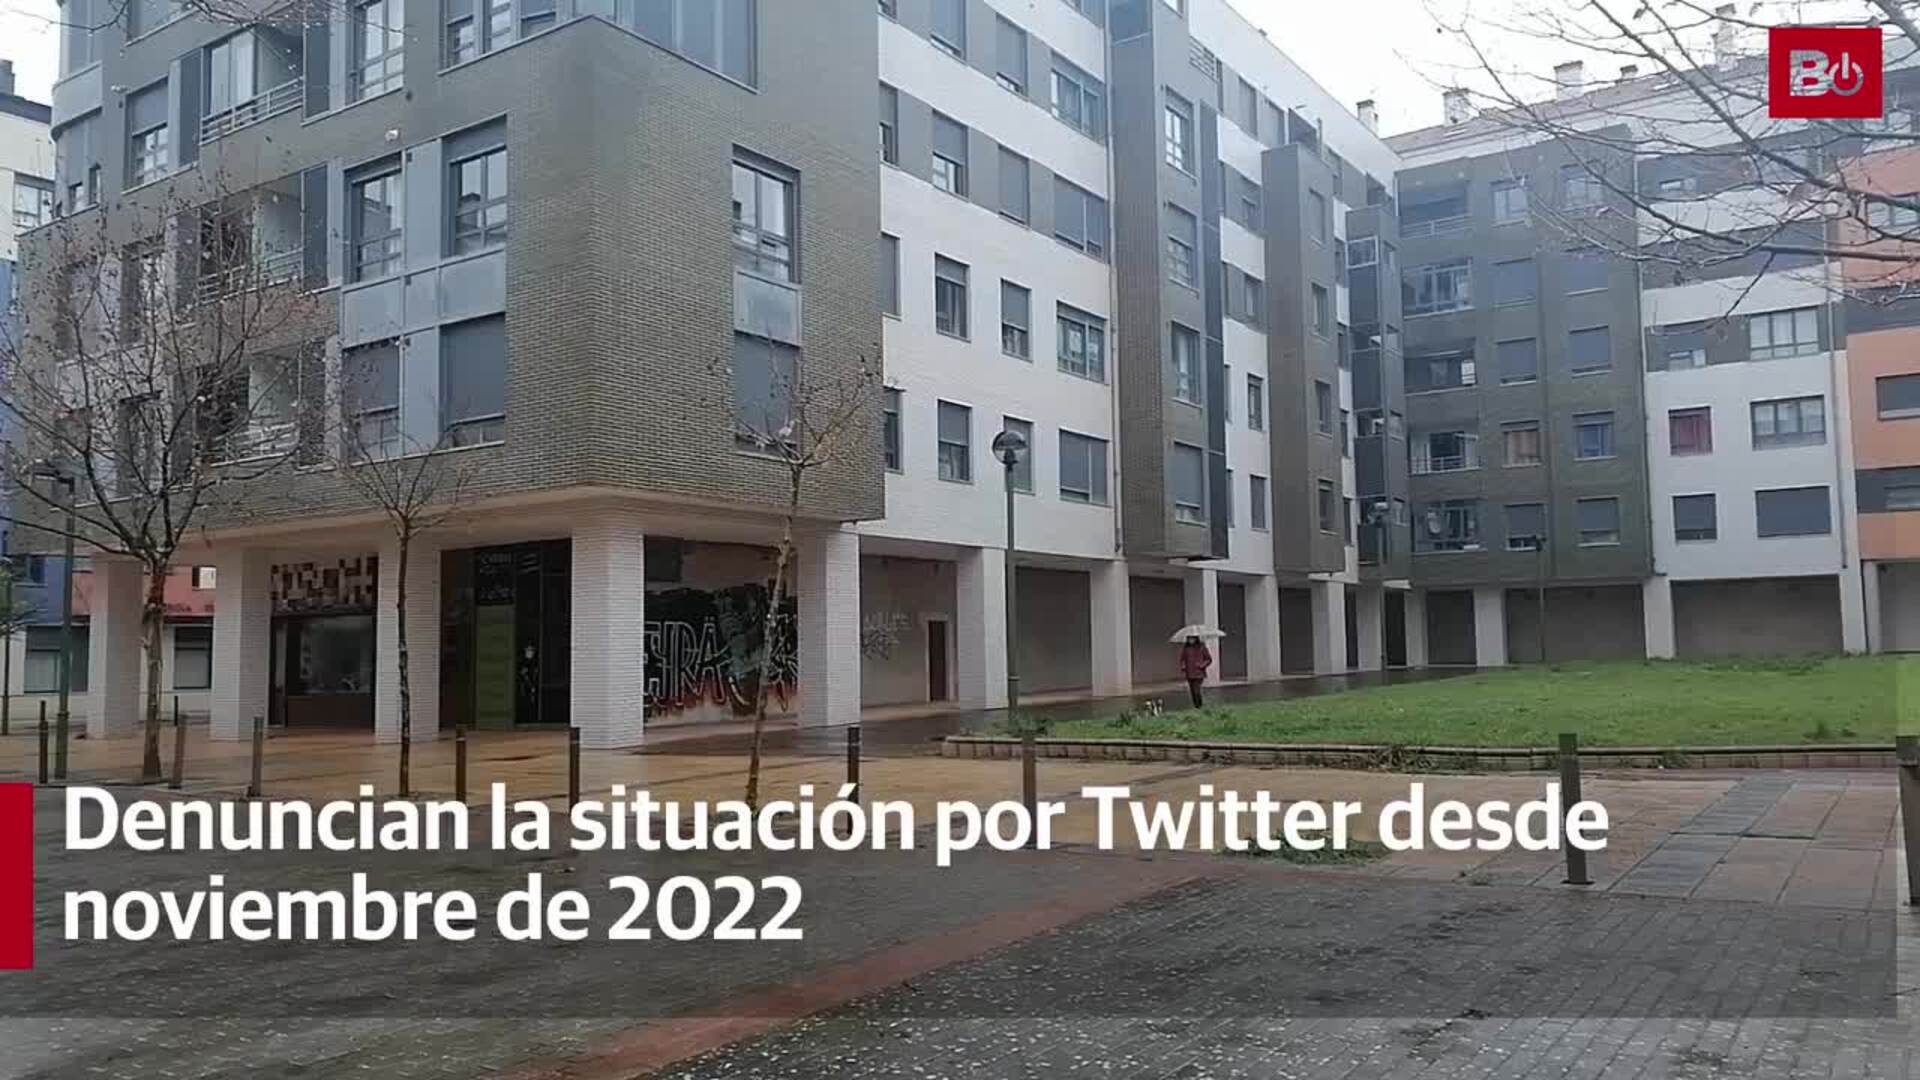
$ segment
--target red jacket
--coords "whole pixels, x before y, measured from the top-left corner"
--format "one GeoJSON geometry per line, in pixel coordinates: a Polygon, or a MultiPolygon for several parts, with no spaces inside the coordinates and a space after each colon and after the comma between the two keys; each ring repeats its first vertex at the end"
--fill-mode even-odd
{"type": "Polygon", "coordinates": [[[1179,664],[1183,677],[1189,680],[1204,679],[1211,664],[1212,658],[1211,653],[1204,644],[1195,643],[1183,645],[1180,655],[1179,664]]]}

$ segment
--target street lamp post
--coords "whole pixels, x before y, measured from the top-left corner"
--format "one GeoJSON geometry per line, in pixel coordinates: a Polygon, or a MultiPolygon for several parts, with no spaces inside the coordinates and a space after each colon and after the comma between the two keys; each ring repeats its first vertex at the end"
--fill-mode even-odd
{"type": "Polygon", "coordinates": [[[11,689],[11,650],[16,614],[15,574],[9,551],[10,532],[0,531],[0,563],[5,563],[4,569],[0,569],[0,583],[4,583],[4,596],[0,598],[0,618],[5,619],[5,633],[0,635],[0,737],[10,733],[11,689]]]}
{"type": "Polygon", "coordinates": [[[65,780],[68,774],[71,723],[70,718],[70,703],[72,680],[72,600],[75,556],[74,547],[76,480],[49,462],[43,462],[32,471],[34,476],[47,478],[51,484],[58,484],[66,488],[65,519],[61,591],[61,644],[58,663],[58,703],[55,726],[55,754],[54,779],[65,780]]]}
{"type": "Polygon", "coordinates": [[[992,440],[991,449],[1004,466],[1006,510],[1006,527],[1004,593],[1008,717],[1012,718],[1018,702],[1017,650],[1015,646],[1016,604],[1016,580],[1014,564],[1015,538],[1015,497],[1014,471],[1027,447],[1025,438],[1012,430],[1003,430],[992,440]]]}

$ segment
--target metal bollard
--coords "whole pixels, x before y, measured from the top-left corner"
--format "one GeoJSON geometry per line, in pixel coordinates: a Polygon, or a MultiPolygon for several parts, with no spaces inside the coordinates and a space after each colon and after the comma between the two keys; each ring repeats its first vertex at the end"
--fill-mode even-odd
{"type": "Polygon", "coordinates": [[[53,729],[54,755],[53,773],[56,780],[65,781],[68,777],[70,758],[71,732],[71,719],[68,709],[60,709],[56,713],[53,729]]]}
{"type": "Polygon", "coordinates": [[[173,698],[174,743],[173,748],[172,775],[168,786],[172,790],[181,790],[184,783],[184,766],[186,747],[186,729],[181,713],[179,696],[173,698]]]}
{"type": "Polygon", "coordinates": [[[468,795],[468,747],[467,730],[465,724],[460,724],[456,726],[455,741],[455,793],[457,802],[466,803],[468,795]]]}
{"type": "Polygon", "coordinates": [[[1021,735],[1022,799],[1031,827],[1028,848],[1038,848],[1039,823],[1037,816],[1037,748],[1034,734],[1029,733],[1021,735]]]}
{"type": "Polygon", "coordinates": [[[569,731],[568,760],[568,805],[570,810],[579,803],[581,790],[581,749],[580,728],[570,726],[569,731]]]}
{"type": "Polygon", "coordinates": [[[857,724],[848,728],[846,735],[846,781],[853,789],[852,798],[856,801],[860,798],[861,767],[862,728],[857,724]]]}
{"type": "MultiPolygon", "coordinates": [[[[1561,787],[1561,812],[1564,818],[1581,799],[1581,775],[1577,735],[1572,733],[1564,733],[1559,736],[1559,756],[1561,787]]],[[[1563,836],[1567,874],[1564,884],[1587,887],[1592,884],[1588,869],[1586,852],[1565,841],[1563,836]]]]}
{"type": "Polygon", "coordinates": [[[38,732],[38,781],[43,787],[49,783],[49,753],[50,731],[46,715],[47,706],[45,701],[41,701],[39,707],[38,732]]]}
{"type": "Polygon", "coordinates": [[[265,736],[265,722],[263,717],[255,716],[253,721],[252,736],[251,779],[245,795],[249,798],[259,798],[263,796],[263,763],[265,736]]]}
{"type": "Polygon", "coordinates": [[[1899,781],[1910,906],[1920,906],[1920,736],[1904,735],[1897,737],[1896,744],[1899,766],[1899,781]]]}

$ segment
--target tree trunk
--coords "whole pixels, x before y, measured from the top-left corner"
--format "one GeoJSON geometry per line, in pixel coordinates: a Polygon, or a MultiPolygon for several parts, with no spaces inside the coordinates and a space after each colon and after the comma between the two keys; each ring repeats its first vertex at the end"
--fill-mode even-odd
{"type": "Polygon", "coordinates": [[[166,611],[165,589],[170,567],[164,562],[147,567],[147,587],[143,603],[142,622],[144,644],[145,686],[144,746],[141,778],[143,782],[156,782],[163,779],[160,748],[163,641],[166,611]]]}
{"type": "Polygon", "coordinates": [[[763,630],[762,655],[756,691],[756,702],[751,734],[745,801],[750,809],[758,810],[759,787],[763,736],[774,667],[774,655],[785,575],[793,545],[793,514],[788,514],[777,554],[775,573],[763,630]]]}
{"type": "Polygon", "coordinates": [[[411,727],[410,662],[408,642],[407,607],[408,573],[411,542],[410,529],[398,530],[398,565],[395,571],[395,597],[399,722],[399,766],[398,789],[401,798],[410,797],[411,727]]]}

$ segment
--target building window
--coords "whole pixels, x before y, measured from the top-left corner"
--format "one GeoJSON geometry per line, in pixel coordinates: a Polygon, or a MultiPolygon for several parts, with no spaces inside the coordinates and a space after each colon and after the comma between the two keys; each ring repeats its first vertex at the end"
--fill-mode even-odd
{"type": "Polygon", "coordinates": [[[60,4],[61,42],[60,73],[63,77],[90,65],[98,58],[95,40],[96,28],[108,21],[96,15],[95,8],[102,0],[65,0],[60,4]]]}
{"type": "Polygon", "coordinates": [[[442,423],[448,445],[465,446],[503,441],[507,370],[507,343],[504,317],[497,315],[444,326],[440,330],[442,423]]]}
{"type": "Polygon", "coordinates": [[[932,0],[930,38],[935,46],[957,58],[965,58],[967,49],[966,0],[932,0]]]}
{"type": "Polygon", "coordinates": [[[1108,210],[1106,201],[1056,176],[1054,185],[1055,197],[1055,238],[1069,246],[1099,258],[1104,258],[1108,235],[1108,210]]]}
{"type": "Polygon", "coordinates": [[[1267,478],[1259,475],[1249,475],[1249,524],[1252,529],[1258,531],[1267,531],[1269,527],[1269,499],[1267,478]]]}
{"type": "Polygon", "coordinates": [[[902,425],[902,391],[896,388],[884,388],[882,419],[883,467],[890,472],[901,472],[903,468],[902,456],[903,450],[902,425]]]}
{"type": "Polygon", "coordinates": [[[1003,354],[1023,360],[1031,360],[1031,293],[1025,287],[1003,280],[1001,284],[1001,337],[1003,354]]]}
{"type": "Polygon", "coordinates": [[[1716,496],[1712,494],[1676,495],[1672,500],[1674,523],[1674,537],[1676,541],[1686,542],[1697,541],[1712,541],[1717,539],[1717,515],[1716,496]]]}
{"type": "Polygon", "coordinates": [[[1568,335],[1568,359],[1570,372],[1576,375],[1596,373],[1612,369],[1612,358],[1609,327],[1604,326],[1572,330],[1568,335]]]}
{"type": "Polygon", "coordinates": [[[403,261],[402,235],[403,207],[402,177],[397,163],[376,174],[352,181],[349,187],[350,277],[353,281],[373,280],[398,271],[403,261]]]}
{"type": "Polygon", "coordinates": [[[464,255],[505,244],[508,233],[509,198],[506,147],[496,146],[480,153],[451,162],[449,166],[450,204],[450,249],[452,255],[464,255]]]}
{"type": "Polygon", "coordinates": [[[405,38],[405,20],[403,0],[367,0],[354,4],[350,18],[350,64],[348,84],[348,100],[356,101],[399,88],[403,85],[403,69],[405,38]]]}
{"type": "Polygon", "coordinates": [[[1165,160],[1167,164],[1189,175],[1194,175],[1195,156],[1193,144],[1194,114],[1192,104],[1169,89],[1166,93],[1164,117],[1165,160]]]}
{"type": "Polygon", "coordinates": [[[208,625],[179,625],[174,628],[173,688],[177,690],[205,690],[211,687],[212,645],[212,627],[208,625]]]}
{"type": "Polygon", "coordinates": [[[1576,502],[1576,521],[1579,532],[1579,545],[1584,546],[1614,546],[1620,543],[1620,515],[1618,498],[1613,497],[1580,498],[1576,502]]]}
{"type": "Polygon", "coordinates": [[[342,378],[349,429],[350,445],[345,448],[350,455],[378,460],[400,452],[399,395],[400,349],[396,339],[345,349],[342,354],[342,378]]]}
{"type": "Polygon", "coordinates": [[[1197,288],[1198,246],[1198,233],[1197,222],[1193,215],[1180,207],[1167,204],[1168,228],[1168,244],[1167,259],[1169,279],[1175,283],[1190,288],[1197,288]]]}
{"type": "Polygon", "coordinates": [[[38,227],[52,221],[55,196],[54,188],[51,183],[15,173],[13,200],[14,223],[17,231],[24,231],[38,227]]]}
{"type": "Polygon", "coordinates": [[[1312,239],[1319,244],[1324,245],[1330,240],[1330,209],[1327,197],[1320,192],[1310,190],[1308,194],[1309,206],[1309,223],[1312,239]]]}
{"type": "Polygon", "coordinates": [[[1462,258],[1442,263],[1416,267],[1409,270],[1403,282],[1403,313],[1408,316],[1429,315],[1472,308],[1471,259],[1462,258]]]}
{"type": "Polygon", "coordinates": [[[1415,551],[1423,553],[1478,550],[1480,545],[1478,500],[1461,499],[1428,503],[1421,512],[1419,524],[1415,531],[1415,551]]]}
{"type": "Polygon", "coordinates": [[[971,407],[941,400],[937,408],[938,474],[941,480],[971,484],[971,407]]]}
{"type": "Polygon", "coordinates": [[[1528,217],[1528,192],[1524,181],[1519,179],[1494,182],[1492,186],[1492,198],[1493,218],[1496,223],[1503,223],[1523,221],[1528,217]]]}
{"type": "Polygon", "coordinates": [[[1237,118],[1243,129],[1257,140],[1259,131],[1258,122],[1261,97],[1257,89],[1244,78],[1239,80],[1239,113],[1237,118]]]}
{"type": "Polygon", "coordinates": [[[1033,424],[1029,421],[1007,416],[1003,418],[1003,431],[1013,433],[1021,438],[1026,449],[1018,456],[1010,474],[1010,480],[1014,491],[1033,494],[1033,461],[1039,450],[1034,440],[1033,424]]]}
{"type": "Polygon", "coordinates": [[[1817,308],[1808,308],[1751,315],[1748,320],[1751,359],[1777,359],[1811,354],[1820,351],[1817,308]]]}
{"type": "Polygon", "coordinates": [[[732,170],[732,202],[735,267],[779,281],[797,281],[794,224],[796,220],[795,183],[791,174],[782,174],[773,166],[735,161],[732,170]]]}
{"type": "Polygon", "coordinates": [[[1542,549],[1546,533],[1546,517],[1544,505],[1538,502],[1506,504],[1505,511],[1507,529],[1506,538],[1506,551],[1538,551],[1542,549]]]}
{"type": "Polygon", "coordinates": [[[941,334],[962,339],[969,338],[969,269],[966,265],[936,254],[934,288],[936,330],[941,334]]]}
{"type": "Polygon", "coordinates": [[[1098,382],[1103,382],[1105,375],[1105,323],[1103,319],[1060,303],[1057,307],[1058,363],[1059,370],[1098,382]]]}
{"type": "Polygon", "coordinates": [[[789,441],[796,396],[799,350],[790,344],[751,334],[737,332],[734,336],[733,379],[736,442],[748,450],[770,450],[789,441]]]}
{"type": "Polygon", "coordinates": [[[1410,471],[1416,475],[1462,471],[1478,468],[1480,464],[1477,445],[1478,433],[1462,430],[1418,432],[1410,443],[1411,456],[1410,471]]]}
{"type": "Polygon", "coordinates": [[[880,86],[879,125],[880,150],[883,163],[899,165],[899,101],[897,89],[882,82],[880,86]]]}
{"type": "Polygon", "coordinates": [[[996,81],[1007,90],[1025,96],[1028,79],[1028,37],[1025,31],[1001,15],[997,18],[996,51],[996,81]]]}
{"type": "Polygon", "coordinates": [[[95,142],[100,113],[95,111],[62,127],[55,135],[56,176],[60,184],[59,191],[64,195],[63,212],[71,214],[96,205],[100,196],[100,180],[99,149],[95,142]]]}
{"type": "Polygon", "coordinates": [[[1333,434],[1333,388],[1327,381],[1315,379],[1313,384],[1315,417],[1315,428],[1321,434],[1333,434]]]}
{"type": "Polygon", "coordinates": [[[1321,533],[1334,534],[1339,531],[1339,502],[1334,481],[1322,479],[1316,483],[1316,511],[1317,527],[1321,533]]]}
{"type": "Polygon", "coordinates": [[[1560,171],[1563,207],[1577,208],[1597,205],[1603,200],[1604,186],[1599,176],[1595,175],[1596,165],[1576,163],[1562,166],[1560,171]]]}
{"type": "Polygon", "coordinates": [[[1536,339],[1529,338],[1496,342],[1496,359],[1501,384],[1510,385],[1534,382],[1538,377],[1538,352],[1536,339]]]}
{"type": "MultiPolygon", "coordinates": [[[[1312,328],[1317,337],[1327,338],[1331,333],[1332,315],[1330,294],[1324,286],[1313,283],[1310,287],[1313,323],[1312,328]]],[[[1344,361],[1344,355],[1340,359],[1344,361]]]]}
{"type": "Polygon", "coordinates": [[[932,120],[931,176],[935,186],[951,194],[964,197],[968,192],[968,152],[969,130],[963,125],[939,113],[933,113],[932,120]]]}
{"type": "Polygon", "coordinates": [[[1602,291],[1608,287],[1609,263],[1607,256],[1597,250],[1585,249],[1567,253],[1562,263],[1562,271],[1564,279],[1564,291],[1569,294],[1602,291]]]}
{"type": "Polygon", "coordinates": [[[1052,60],[1052,110],[1055,116],[1070,126],[1097,139],[1103,137],[1105,128],[1104,92],[1100,83],[1056,53],[1052,60]]]}
{"type": "Polygon", "coordinates": [[[901,313],[900,254],[898,237],[882,233],[880,259],[880,289],[883,313],[898,317],[901,313]]]}
{"type": "Polygon", "coordinates": [[[1828,488],[1824,486],[1804,487],[1755,491],[1757,535],[1762,538],[1829,534],[1831,530],[1831,512],[1828,488]]]}
{"type": "Polygon", "coordinates": [[[1264,226],[1262,212],[1263,199],[1261,186],[1253,180],[1242,177],[1238,180],[1239,196],[1239,212],[1238,221],[1250,231],[1257,233],[1263,232],[1264,226]]]}
{"type": "Polygon", "coordinates": [[[1064,430],[1059,431],[1060,496],[1064,501],[1106,506],[1108,500],[1108,443],[1103,440],[1064,430]]]}
{"type": "Polygon", "coordinates": [[[1223,376],[1222,383],[1223,391],[1220,407],[1224,423],[1230,426],[1233,422],[1233,370],[1231,365],[1222,364],[1223,376]]]}
{"type": "Polygon", "coordinates": [[[1247,426],[1250,431],[1265,431],[1266,400],[1263,377],[1249,374],[1247,378],[1247,426]]]}
{"type": "Polygon", "coordinates": [[[212,591],[217,585],[217,567],[202,565],[191,567],[191,588],[197,591],[212,591]]]}
{"type": "Polygon", "coordinates": [[[1614,413],[1610,412],[1577,413],[1573,418],[1575,441],[1575,458],[1583,460],[1610,458],[1615,455],[1614,429],[1614,413]]]}
{"type": "Polygon", "coordinates": [[[1822,445],[1826,442],[1824,399],[1819,396],[1753,402],[1751,405],[1752,445],[1755,450],[1799,446],[1822,445]]]}
{"type": "Polygon", "coordinates": [[[158,178],[167,172],[170,162],[168,112],[167,106],[168,86],[164,80],[129,96],[125,105],[128,128],[128,187],[136,186],[158,178]]]}
{"type": "Polygon", "coordinates": [[[1175,522],[1202,525],[1205,521],[1205,454],[1199,447],[1175,442],[1172,448],[1172,492],[1175,522]]]}
{"type": "Polygon", "coordinates": [[[880,14],[885,17],[891,19],[897,19],[897,4],[896,0],[878,0],[878,9],[880,14]]]}
{"type": "MultiPolygon", "coordinates": [[[[60,663],[62,630],[59,626],[45,627],[26,627],[23,679],[23,691],[29,693],[54,693],[60,689],[60,663]]],[[[89,635],[87,626],[74,626],[71,633],[71,647],[69,651],[69,689],[76,693],[86,692],[89,666],[89,635]]]]}
{"type": "Polygon", "coordinates": [[[1669,411],[1670,453],[1675,456],[1708,454],[1712,452],[1711,408],[1699,407],[1669,411]]]}
{"type": "Polygon", "coordinates": [[[1920,510],[1920,484],[1900,483],[1887,484],[1883,491],[1883,506],[1886,511],[1905,511],[1920,510]]]}
{"type": "Polygon", "coordinates": [[[1235,292],[1235,315],[1248,325],[1256,329],[1262,329],[1264,325],[1264,284],[1262,280],[1249,274],[1238,274],[1239,287],[1235,292]]]}
{"type": "Polygon", "coordinates": [[[1175,323],[1171,328],[1170,341],[1170,352],[1174,382],[1174,399],[1201,406],[1204,402],[1204,384],[1201,369],[1199,336],[1195,331],[1175,323]]]}
{"type": "Polygon", "coordinates": [[[1004,216],[1023,224],[1028,222],[1030,215],[1031,191],[1030,166],[1028,159],[1003,147],[1000,151],[999,169],[1000,211],[1004,216]]]}
{"type": "Polygon", "coordinates": [[[1875,382],[1875,394],[1877,415],[1880,420],[1920,418],[1920,374],[1901,374],[1876,377],[1875,382]]]}
{"type": "Polygon", "coordinates": [[[1477,384],[1476,360],[1470,347],[1430,353],[1410,354],[1405,359],[1405,388],[1408,393],[1416,393],[1470,387],[1477,384]]]}
{"type": "Polygon", "coordinates": [[[1493,263],[1493,303],[1499,305],[1532,302],[1535,297],[1535,275],[1533,262],[1531,258],[1497,262],[1493,263]]]}
{"type": "MultiPolygon", "coordinates": [[[[756,79],[757,19],[757,0],[640,0],[632,9],[635,28],[640,36],[696,64],[750,86],[756,79]]],[[[490,0],[497,5],[506,5],[512,0],[490,0]]]]}

